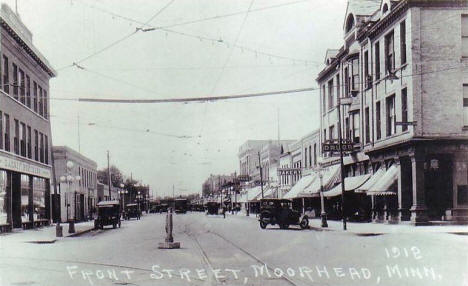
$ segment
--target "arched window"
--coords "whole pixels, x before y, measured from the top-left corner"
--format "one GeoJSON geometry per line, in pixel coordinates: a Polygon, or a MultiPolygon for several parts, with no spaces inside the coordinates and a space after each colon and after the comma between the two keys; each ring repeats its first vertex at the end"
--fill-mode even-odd
{"type": "Polygon", "coordinates": [[[382,13],[385,14],[388,10],[388,4],[387,3],[385,4],[384,5],[382,9],[382,13]]]}
{"type": "Polygon", "coordinates": [[[348,33],[354,26],[354,16],[351,14],[350,14],[347,19],[346,23],[345,32],[348,33]]]}

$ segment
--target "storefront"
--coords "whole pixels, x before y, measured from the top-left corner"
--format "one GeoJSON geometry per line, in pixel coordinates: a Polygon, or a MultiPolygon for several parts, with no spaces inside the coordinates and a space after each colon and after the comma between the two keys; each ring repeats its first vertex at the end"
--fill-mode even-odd
{"type": "Polygon", "coordinates": [[[17,158],[9,154],[0,153],[0,223],[2,231],[14,228],[32,228],[36,226],[48,224],[50,219],[50,191],[49,182],[51,174],[50,167],[39,164],[25,159],[17,158]]]}

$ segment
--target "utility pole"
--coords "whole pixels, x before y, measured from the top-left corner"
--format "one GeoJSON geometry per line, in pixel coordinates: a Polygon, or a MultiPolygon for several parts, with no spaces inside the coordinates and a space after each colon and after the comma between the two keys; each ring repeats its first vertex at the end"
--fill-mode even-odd
{"type": "Polygon", "coordinates": [[[111,200],[111,177],[110,166],[110,162],[109,151],[107,151],[107,156],[108,172],[108,179],[109,193],[109,197],[111,200]]]}
{"type": "Polygon", "coordinates": [[[262,200],[264,197],[263,185],[262,172],[262,168],[260,158],[260,151],[258,151],[258,160],[259,164],[260,178],[261,188],[262,200]]]}

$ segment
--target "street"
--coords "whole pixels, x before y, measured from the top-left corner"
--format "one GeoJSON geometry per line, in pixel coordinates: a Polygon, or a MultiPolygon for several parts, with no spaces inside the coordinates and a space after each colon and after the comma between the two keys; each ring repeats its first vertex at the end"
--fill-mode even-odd
{"type": "MultiPolygon", "coordinates": [[[[0,237],[0,285],[6,285],[466,285],[467,281],[465,267],[468,256],[468,236],[442,233],[372,234],[361,235],[339,231],[300,230],[292,227],[288,230],[281,230],[273,225],[261,231],[255,216],[229,215],[224,219],[220,216],[208,216],[203,213],[192,213],[174,215],[174,239],[181,243],[181,249],[163,250],[157,248],[158,242],[163,242],[165,237],[165,214],[152,214],[143,216],[141,220],[123,221],[121,228],[92,231],[77,237],[59,240],[54,243],[28,243],[16,241],[13,234],[0,237]],[[441,262],[440,257],[450,258],[451,263],[441,262]]],[[[318,220],[313,220],[312,226],[318,226],[318,220]]]]}

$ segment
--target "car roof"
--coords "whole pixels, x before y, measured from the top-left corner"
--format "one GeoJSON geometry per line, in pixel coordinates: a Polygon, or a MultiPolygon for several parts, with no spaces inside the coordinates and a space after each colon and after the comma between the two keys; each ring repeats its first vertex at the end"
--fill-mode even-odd
{"type": "Polygon", "coordinates": [[[120,204],[119,201],[115,200],[110,200],[112,201],[102,201],[97,203],[97,206],[109,206],[118,205],[120,204]]]}
{"type": "Polygon", "coordinates": [[[137,206],[137,204],[136,203],[132,203],[130,204],[126,204],[126,206],[137,206]]]}

